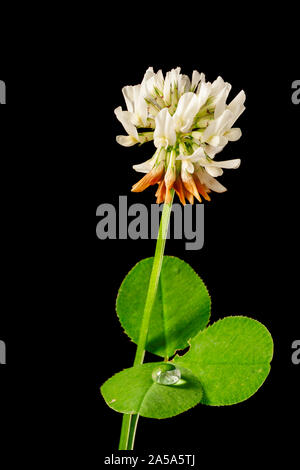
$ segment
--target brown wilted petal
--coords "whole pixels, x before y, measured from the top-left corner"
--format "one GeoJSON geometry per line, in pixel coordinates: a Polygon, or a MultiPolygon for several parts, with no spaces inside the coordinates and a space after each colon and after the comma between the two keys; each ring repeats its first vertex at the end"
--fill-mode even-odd
{"type": "Polygon", "coordinates": [[[133,186],[131,190],[133,192],[141,192],[151,185],[157,184],[161,181],[164,171],[164,165],[162,161],[156,168],[154,168],[133,186]]]}

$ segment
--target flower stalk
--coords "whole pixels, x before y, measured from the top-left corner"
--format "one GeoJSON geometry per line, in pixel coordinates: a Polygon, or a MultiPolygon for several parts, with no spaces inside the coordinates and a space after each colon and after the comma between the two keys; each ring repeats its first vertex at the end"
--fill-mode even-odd
{"type": "MultiPolygon", "coordinates": [[[[153,141],[156,150],[154,154],[144,162],[133,166],[136,171],[145,175],[132,187],[132,192],[141,192],[150,186],[159,185],[155,194],[157,204],[164,203],[163,210],[141,326],[134,364],[134,366],[143,364],[151,315],[156,296],[162,265],[173,200],[175,192],[184,206],[188,202],[193,205],[195,199],[201,203],[203,199],[210,201],[209,193],[213,191],[219,193],[227,190],[216,178],[223,174],[223,169],[237,169],[240,164],[240,159],[221,161],[214,159],[230,141],[234,142],[241,137],[241,129],[232,127],[245,109],[245,94],[243,90],[227,105],[227,98],[232,86],[219,77],[212,83],[206,81],[204,74],[194,70],[191,79],[182,73],[179,67],[170,71],[164,76],[160,69],[156,74],[151,66],[146,71],[141,84],[123,87],[122,91],[126,104],[126,111],[120,106],[114,110],[116,115],[128,135],[119,135],[115,138],[119,144],[128,147],[153,141]]],[[[132,450],[139,415],[124,414],[119,445],[119,450],[132,450]]]]}
{"type": "MultiPolygon", "coordinates": [[[[157,292],[164,254],[165,247],[174,196],[174,189],[171,189],[170,194],[170,202],[164,204],[157,240],[154,258],[144,310],[140,333],[136,354],[134,362],[134,366],[143,364],[151,315],[157,292]]],[[[124,414],[123,416],[120,439],[119,446],[119,450],[133,450],[136,429],[139,415],[124,414]]]]}

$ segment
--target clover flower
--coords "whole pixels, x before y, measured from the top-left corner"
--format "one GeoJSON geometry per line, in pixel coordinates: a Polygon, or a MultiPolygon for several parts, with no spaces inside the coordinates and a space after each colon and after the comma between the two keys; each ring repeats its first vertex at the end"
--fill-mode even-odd
{"type": "Polygon", "coordinates": [[[171,201],[171,189],[174,188],[181,202],[185,205],[186,199],[192,204],[195,198],[201,203],[201,196],[210,201],[209,192],[223,192],[227,189],[215,178],[223,174],[223,169],[238,168],[241,160],[215,161],[215,157],[229,142],[238,140],[241,136],[241,129],[232,127],[245,108],[245,94],[242,90],[230,103],[226,104],[231,85],[219,77],[212,83],[206,82],[204,74],[194,70],[191,81],[188,76],[181,74],[179,67],[168,72],[164,78],[161,70],[155,74],[151,66],[146,72],[141,84],[133,86],[125,86],[122,90],[127,108],[124,112],[120,106],[114,112],[128,134],[117,136],[116,141],[125,147],[140,144],[153,140],[156,150],[153,156],[144,163],[132,166],[137,171],[146,175],[132,187],[132,192],[141,192],[149,186],[158,184],[156,195],[158,203],[171,201]]]}

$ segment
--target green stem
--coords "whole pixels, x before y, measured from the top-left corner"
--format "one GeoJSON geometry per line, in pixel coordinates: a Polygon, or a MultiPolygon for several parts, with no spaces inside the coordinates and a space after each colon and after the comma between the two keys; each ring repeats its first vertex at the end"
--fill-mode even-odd
{"type": "Polygon", "coordinates": [[[124,414],[122,419],[121,436],[120,434],[119,450],[133,450],[134,443],[137,424],[139,416],[139,414],[134,415],[128,414],[124,414]]]}
{"type": "Polygon", "coordinates": [[[131,415],[131,419],[129,435],[128,444],[128,448],[129,450],[133,450],[136,432],[138,420],[139,418],[139,414],[135,414],[137,415],[131,415]]]}
{"type": "Polygon", "coordinates": [[[137,349],[134,362],[134,366],[144,363],[143,362],[148,332],[151,314],[157,291],[163,259],[167,233],[169,225],[171,211],[174,194],[174,191],[172,195],[172,200],[170,204],[164,204],[159,230],[154,258],[145,305],[143,317],[137,349]]]}
{"type": "MultiPolygon", "coordinates": [[[[138,345],[134,362],[134,366],[139,365],[143,363],[151,314],[157,291],[162,265],[165,247],[171,212],[174,195],[174,191],[172,188],[172,198],[169,204],[165,203],[162,214],[157,240],[155,253],[148,289],[144,310],[138,345]]],[[[124,414],[122,424],[120,440],[119,446],[119,450],[132,450],[134,445],[134,441],[137,423],[139,415],[129,415],[124,414]]]]}
{"type": "Polygon", "coordinates": [[[129,434],[131,427],[131,419],[132,415],[128,414],[123,414],[121,431],[119,445],[119,450],[131,450],[128,448],[129,434]]]}

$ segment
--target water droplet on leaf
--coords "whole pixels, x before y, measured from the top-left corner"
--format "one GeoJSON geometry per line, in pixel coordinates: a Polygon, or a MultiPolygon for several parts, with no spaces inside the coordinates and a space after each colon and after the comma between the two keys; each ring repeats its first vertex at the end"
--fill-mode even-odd
{"type": "Polygon", "coordinates": [[[159,384],[164,385],[170,385],[175,384],[180,380],[181,376],[180,370],[176,368],[176,366],[170,363],[165,363],[154,369],[152,376],[153,381],[159,384]]]}

